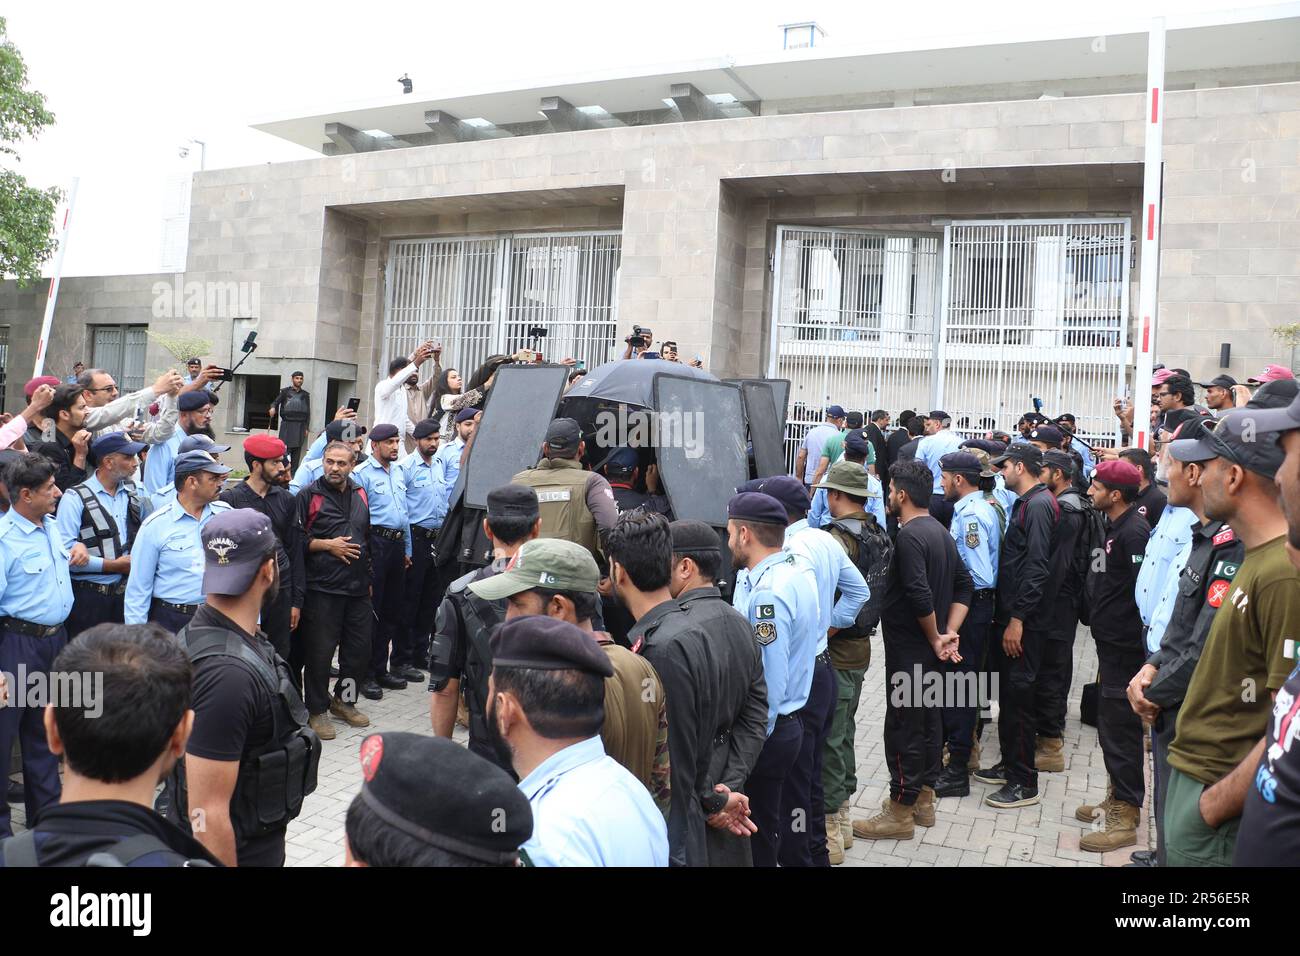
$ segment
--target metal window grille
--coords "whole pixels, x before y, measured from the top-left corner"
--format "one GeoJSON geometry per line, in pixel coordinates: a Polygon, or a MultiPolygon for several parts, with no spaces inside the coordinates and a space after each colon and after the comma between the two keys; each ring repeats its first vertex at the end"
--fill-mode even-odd
{"type": "Polygon", "coordinates": [[[385,290],[384,367],[391,356],[408,354],[421,342],[431,338],[443,342],[444,361],[467,377],[492,353],[508,354],[535,344],[549,361],[572,357],[593,366],[612,359],[614,351],[621,236],[616,231],[396,240],[390,244],[385,290]],[[544,326],[549,334],[538,343],[528,336],[530,327],[544,326]]]}
{"type": "Polygon", "coordinates": [[[144,388],[147,326],[117,325],[113,326],[93,326],[91,367],[103,368],[115,377],[122,395],[144,388]]]}

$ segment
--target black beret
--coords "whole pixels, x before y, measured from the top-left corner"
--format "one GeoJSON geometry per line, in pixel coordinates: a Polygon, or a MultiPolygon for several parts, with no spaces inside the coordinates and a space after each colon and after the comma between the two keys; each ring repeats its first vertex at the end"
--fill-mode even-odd
{"type": "Polygon", "coordinates": [[[762,485],[768,479],[764,478],[757,478],[746,481],[736,488],[736,493],[751,492],[756,492],[760,490],[762,485]]]}
{"type": "Polygon", "coordinates": [[[458,424],[473,420],[475,416],[479,413],[480,409],[475,407],[467,407],[460,410],[455,417],[455,423],[458,424]]]}
{"type": "Polygon", "coordinates": [[[788,514],[805,515],[810,505],[809,495],[802,482],[790,475],[780,475],[763,479],[759,489],[764,494],[770,496],[780,502],[788,514]]]}
{"type": "Polygon", "coordinates": [[[375,425],[370,431],[369,435],[371,443],[383,441],[398,437],[399,432],[396,425],[389,423],[381,423],[375,425]]]}
{"type": "Polygon", "coordinates": [[[414,425],[412,434],[414,439],[426,438],[439,433],[440,429],[439,423],[433,419],[424,419],[414,425]]]}
{"type": "Polygon", "coordinates": [[[783,527],[788,523],[786,509],[782,503],[770,495],[760,492],[746,491],[731,497],[728,506],[728,518],[761,523],[777,524],[783,527]]]}
{"type": "Polygon", "coordinates": [[[942,456],[939,460],[940,471],[968,475],[979,475],[982,469],[979,459],[971,453],[958,451],[942,456]]]}
{"type": "Polygon", "coordinates": [[[564,620],[543,615],[528,615],[508,620],[493,631],[490,642],[494,666],[539,669],[572,669],[606,678],[613,676],[614,672],[608,656],[592,636],[564,620]]]}
{"type": "Polygon", "coordinates": [[[213,404],[213,395],[206,389],[198,389],[191,391],[183,392],[178,399],[178,410],[184,412],[192,412],[213,404]]]}
{"type": "Polygon", "coordinates": [[[365,426],[357,423],[354,419],[344,419],[329,422],[326,427],[325,432],[328,441],[352,441],[358,437],[366,434],[367,430],[365,426]]]}
{"type": "Polygon", "coordinates": [[[488,517],[523,517],[535,519],[539,514],[539,503],[536,493],[532,487],[516,484],[508,484],[492,490],[488,493],[486,501],[488,517]]]}
{"type": "Polygon", "coordinates": [[[855,429],[847,432],[844,438],[844,447],[846,451],[851,451],[857,454],[866,454],[871,446],[871,442],[864,430],[855,429]]]}
{"type": "MultiPolygon", "coordinates": [[[[450,739],[406,732],[387,732],[368,735],[361,744],[360,757],[364,781],[356,798],[385,823],[412,840],[482,863],[511,866],[516,860],[518,848],[532,835],[533,817],[528,800],[505,771],[450,739]]],[[[391,865],[389,861],[364,859],[371,866],[391,865]]]]}
{"type": "Polygon", "coordinates": [[[669,524],[673,553],[690,552],[720,551],[718,533],[706,523],[696,520],[677,520],[669,524]]]}
{"type": "Polygon", "coordinates": [[[1001,455],[1005,451],[1007,446],[1003,443],[989,439],[969,439],[961,444],[960,448],[976,448],[984,451],[993,456],[1001,455]]]}

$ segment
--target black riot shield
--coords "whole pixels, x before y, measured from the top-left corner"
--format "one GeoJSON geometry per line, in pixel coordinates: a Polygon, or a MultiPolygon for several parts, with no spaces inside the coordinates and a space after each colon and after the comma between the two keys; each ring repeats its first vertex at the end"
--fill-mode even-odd
{"type": "Polygon", "coordinates": [[[784,443],[772,385],[763,381],[749,380],[741,383],[741,392],[752,446],[757,477],[769,477],[785,473],[784,443]]]}
{"type": "Polygon", "coordinates": [[[745,444],[745,426],[740,387],[732,384],[687,379],[663,375],[655,378],[655,440],[660,474],[676,518],[700,520],[719,528],[726,526],[727,504],[738,486],[749,478],[745,444]]]}
{"type": "Polygon", "coordinates": [[[488,492],[509,483],[515,474],[536,464],[541,456],[541,446],[567,382],[569,369],[563,366],[507,365],[499,369],[488,397],[466,465],[462,471],[464,504],[473,509],[485,509],[488,492]]]}

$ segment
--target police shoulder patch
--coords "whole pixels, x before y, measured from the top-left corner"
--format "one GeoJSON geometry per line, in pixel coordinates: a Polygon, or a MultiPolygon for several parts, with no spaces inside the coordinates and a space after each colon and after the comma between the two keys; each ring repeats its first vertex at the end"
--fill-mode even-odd
{"type": "Polygon", "coordinates": [[[1231,527],[1225,527],[1212,538],[1212,546],[1219,546],[1236,540],[1235,533],[1231,527]]]}
{"type": "Polygon", "coordinates": [[[775,623],[771,621],[759,621],[754,626],[755,638],[760,645],[766,646],[772,643],[778,636],[775,623]]]}
{"type": "Polygon", "coordinates": [[[772,620],[775,616],[774,604],[761,604],[755,606],[755,616],[760,620],[772,620]]]}

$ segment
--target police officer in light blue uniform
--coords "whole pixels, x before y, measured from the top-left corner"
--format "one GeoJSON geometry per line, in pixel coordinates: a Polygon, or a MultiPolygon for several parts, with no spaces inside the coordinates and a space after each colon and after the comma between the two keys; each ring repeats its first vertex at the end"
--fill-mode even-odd
{"type": "MultiPolygon", "coordinates": [[[[1002,521],[979,487],[981,479],[993,475],[972,451],[964,449],[944,456],[940,461],[944,494],[953,504],[953,516],[949,531],[961,559],[971,576],[974,589],[970,609],[959,631],[961,662],[944,661],[943,672],[965,675],[978,674],[982,666],[996,606],[996,588],[1002,532],[1002,521]]],[[[946,701],[942,711],[943,736],[949,750],[949,760],[935,784],[936,796],[963,796],[969,794],[968,764],[979,714],[979,702],[978,698],[962,701],[966,706],[955,706],[956,701],[946,701]]],[[[961,681],[969,687],[971,677],[962,677],[961,681]]]]}
{"type": "Polygon", "coordinates": [[[1146,628],[1145,641],[1149,654],[1158,650],[1177,598],[1179,581],[1192,549],[1192,530],[1200,521],[1191,509],[1170,504],[1166,506],[1147,544],[1144,558],[1136,580],[1135,595],[1140,615],[1146,628]]]}
{"type": "MultiPolygon", "coordinates": [[[[871,444],[863,429],[855,429],[845,433],[843,459],[864,465],[871,444]]],[[[879,478],[868,473],[868,494],[864,510],[875,517],[881,528],[887,527],[882,484],[879,478]]],[[[821,528],[830,523],[831,519],[827,503],[827,490],[819,487],[814,493],[808,516],[808,525],[813,528],[821,528]]]]}
{"type": "MultiPolygon", "coordinates": [[[[0,758],[7,769],[15,737],[19,738],[22,758],[26,817],[29,826],[41,810],[58,801],[61,791],[57,758],[49,752],[44,727],[44,701],[28,700],[27,693],[31,677],[43,673],[47,679],[55,658],[68,639],[63,625],[73,605],[68,549],[63,545],[54,516],[61,494],[55,483],[55,467],[46,457],[27,453],[7,466],[5,477],[11,509],[0,516],[0,670],[11,676],[8,705],[0,708],[0,758]]],[[[8,803],[0,800],[0,839],[12,836],[8,803]]]]}
{"type": "MultiPolygon", "coordinates": [[[[783,789],[803,745],[803,729],[797,714],[806,704],[812,684],[820,626],[818,599],[810,573],[784,547],[787,509],[772,496],[756,492],[742,492],[731,499],[728,508],[729,546],[737,572],[732,605],[747,618],[761,649],[768,692],[767,739],[752,769],[744,791],[750,797],[752,818],[759,831],[751,838],[754,866],[776,866],[788,819],[784,814],[783,789]]],[[[811,792],[801,795],[803,808],[811,804],[811,792]]]]}
{"type": "Polygon", "coordinates": [[[213,515],[229,509],[229,505],[218,500],[225,477],[232,470],[201,451],[191,451],[177,457],[175,464],[176,497],[148,516],[142,524],[133,548],[131,569],[128,576],[124,610],[125,624],[140,624],[153,621],[175,634],[187,624],[203,601],[204,554],[200,534],[213,515]]]}
{"type": "MultiPolygon", "coordinates": [[[[200,434],[183,437],[177,449],[177,454],[184,454],[194,451],[199,451],[207,454],[215,460],[222,453],[230,450],[231,446],[218,444],[206,435],[200,434]]],[[[151,507],[155,509],[175,500],[176,490],[174,481],[149,497],[151,507]]]]}
{"type": "Polygon", "coordinates": [[[408,643],[403,645],[403,654],[395,660],[393,669],[409,680],[423,680],[423,673],[418,669],[428,662],[428,645],[437,607],[442,597],[434,550],[440,523],[436,515],[442,490],[434,474],[433,460],[439,441],[439,423],[434,419],[424,419],[413,426],[412,435],[417,447],[398,463],[406,491],[406,501],[412,544],[411,565],[406,574],[402,627],[409,632],[408,643]]]}
{"type": "Polygon", "coordinates": [[[362,691],[381,689],[404,689],[410,679],[423,679],[423,674],[410,677],[402,675],[403,663],[410,660],[409,629],[402,628],[403,586],[406,569],[411,565],[412,546],[404,476],[397,462],[401,446],[401,439],[397,425],[380,422],[369,431],[371,455],[352,471],[352,480],[362,488],[368,501],[370,520],[368,543],[370,548],[372,600],[376,620],[372,633],[370,662],[362,691]]]}
{"type": "Polygon", "coordinates": [[[450,497],[458,480],[461,464],[461,457],[466,443],[474,428],[474,418],[480,409],[474,408],[464,408],[456,414],[453,427],[454,438],[440,446],[433,459],[433,476],[439,487],[439,493],[436,514],[436,520],[440,526],[445,519],[450,506],[450,497]]]}
{"type": "Polygon", "coordinates": [[[151,497],[166,490],[174,481],[174,462],[180,453],[180,445],[187,435],[210,424],[214,395],[205,388],[200,390],[184,392],[178,397],[177,406],[179,410],[178,426],[167,441],[150,446],[143,470],[143,480],[146,493],[151,497]]]}

